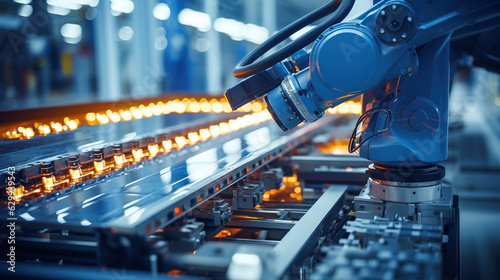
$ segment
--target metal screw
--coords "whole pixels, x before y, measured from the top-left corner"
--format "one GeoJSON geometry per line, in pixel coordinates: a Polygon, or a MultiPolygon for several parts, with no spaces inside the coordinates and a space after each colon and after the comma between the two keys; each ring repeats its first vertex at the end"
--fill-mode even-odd
{"type": "Polygon", "coordinates": [[[382,28],[380,28],[379,32],[381,33],[379,34],[384,34],[385,32],[386,31],[382,28]]]}
{"type": "Polygon", "coordinates": [[[392,42],[397,42],[397,39],[396,38],[392,38],[392,42]]]}
{"type": "Polygon", "coordinates": [[[365,210],[365,206],[363,205],[362,205],[358,208],[362,211],[365,210]]]}
{"type": "Polygon", "coordinates": [[[439,211],[435,211],[434,214],[435,216],[439,216],[440,214],[440,212],[439,211]]]}
{"type": "Polygon", "coordinates": [[[413,71],[413,67],[412,66],[408,66],[406,70],[408,73],[414,72],[413,71]]]}
{"type": "Polygon", "coordinates": [[[392,5],[392,9],[395,10],[397,9],[397,5],[392,5]]]}
{"type": "Polygon", "coordinates": [[[402,38],[406,38],[407,36],[406,32],[405,34],[404,32],[401,36],[402,38]]]}
{"type": "Polygon", "coordinates": [[[407,21],[409,22],[412,22],[412,17],[407,17],[407,21]]]}
{"type": "Polygon", "coordinates": [[[386,14],[386,13],[383,9],[380,13],[381,16],[385,16],[386,14]]]}

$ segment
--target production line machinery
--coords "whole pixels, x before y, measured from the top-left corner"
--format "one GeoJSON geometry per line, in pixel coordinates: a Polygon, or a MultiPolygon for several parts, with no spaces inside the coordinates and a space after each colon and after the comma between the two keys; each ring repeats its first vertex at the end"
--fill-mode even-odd
{"type": "Polygon", "coordinates": [[[75,129],[26,139],[2,140],[2,217],[7,222],[2,229],[2,274],[12,279],[149,279],[169,277],[231,279],[279,279],[285,277],[308,279],[321,279],[348,274],[355,275],[378,275],[379,279],[407,277],[437,279],[444,273],[457,273],[457,230],[440,224],[417,226],[403,220],[376,219],[368,223],[354,219],[352,200],[360,192],[368,177],[365,172],[369,162],[356,156],[347,154],[348,136],[360,104],[352,102],[344,104],[339,113],[329,115],[315,123],[304,125],[290,133],[285,133],[271,121],[270,112],[255,107],[256,111],[229,113],[173,113],[98,125],[82,125],[75,129]],[[8,181],[13,181],[16,191],[14,208],[7,195],[8,181]],[[420,248],[417,258],[411,249],[414,245],[420,248]],[[442,245],[443,235],[449,239],[442,245]],[[452,266],[443,271],[444,264],[452,266]]]}
{"type": "MultiPolygon", "coordinates": [[[[49,279],[127,278],[148,279],[176,277],[191,279],[460,279],[459,224],[458,198],[444,178],[444,169],[435,163],[446,159],[447,149],[449,66],[451,33],[456,30],[463,40],[499,25],[500,3],[492,1],[380,1],[353,20],[340,23],[353,6],[353,0],[332,1],[276,34],[250,54],[236,68],[235,75],[246,79],[226,92],[226,99],[149,100],[150,104],[98,109],[67,117],[52,113],[54,120],[23,119],[23,123],[6,124],[0,144],[1,160],[2,218],[7,222],[1,232],[4,264],[0,273],[14,279],[36,278],[49,279]],[[307,34],[269,56],[259,59],[265,52],[300,28],[328,15],[325,20],[307,34]],[[350,100],[363,94],[361,102],[350,100]],[[263,109],[261,98],[265,101],[268,110],[263,109]],[[302,49],[312,42],[312,49],[302,49]],[[359,155],[347,154],[359,150],[359,155]]],[[[478,60],[485,66],[498,71],[494,60],[478,60]]]]}

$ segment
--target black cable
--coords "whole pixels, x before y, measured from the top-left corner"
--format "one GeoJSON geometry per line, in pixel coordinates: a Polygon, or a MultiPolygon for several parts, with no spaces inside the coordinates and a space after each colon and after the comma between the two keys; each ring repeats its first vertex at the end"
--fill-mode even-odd
{"type": "Polygon", "coordinates": [[[376,107],[367,111],[361,115],[356,124],[349,140],[348,149],[348,153],[352,153],[359,149],[365,142],[372,138],[385,132],[392,128],[392,110],[388,107],[376,107]],[[356,133],[358,126],[363,123],[365,119],[369,118],[372,114],[381,112],[382,111],[387,114],[386,122],[386,127],[380,130],[359,142],[360,141],[356,141],[357,137],[361,134],[364,134],[364,130],[356,133]],[[360,143],[356,146],[356,142],[360,143]]]}
{"type": "Polygon", "coordinates": [[[345,18],[350,11],[354,3],[354,0],[334,0],[306,15],[282,29],[272,36],[262,44],[258,46],[249,53],[238,63],[233,72],[234,76],[238,78],[245,78],[265,70],[286,58],[292,55],[312,42],[325,30],[331,26],[340,22],[345,18]],[[331,17],[297,39],[291,42],[271,55],[257,61],[261,56],[296,32],[308,25],[331,14],[331,17]]]}

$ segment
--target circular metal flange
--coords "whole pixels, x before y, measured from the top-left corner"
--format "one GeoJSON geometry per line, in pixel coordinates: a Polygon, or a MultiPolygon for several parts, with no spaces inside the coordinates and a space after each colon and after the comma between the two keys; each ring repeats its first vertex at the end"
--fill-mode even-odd
{"type": "Polygon", "coordinates": [[[376,180],[370,178],[369,181],[370,190],[369,192],[371,196],[378,198],[384,201],[406,203],[417,203],[439,199],[441,196],[441,183],[437,181],[414,183],[405,183],[388,181],[376,180]]]}
{"type": "Polygon", "coordinates": [[[392,4],[383,8],[379,13],[376,20],[376,29],[378,38],[387,45],[398,45],[408,40],[412,36],[416,29],[415,17],[412,11],[406,6],[402,4],[392,4]]]}
{"type": "Polygon", "coordinates": [[[304,121],[309,123],[313,122],[318,119],[315,117],[311,114],[310,113],[307,108],[301,101],[297,95],[299,92],[294,85],[290,77],[291,76],[287,76],[282,80],[282,85],[284,92],[297,110],[304,120],[304,121]]]}

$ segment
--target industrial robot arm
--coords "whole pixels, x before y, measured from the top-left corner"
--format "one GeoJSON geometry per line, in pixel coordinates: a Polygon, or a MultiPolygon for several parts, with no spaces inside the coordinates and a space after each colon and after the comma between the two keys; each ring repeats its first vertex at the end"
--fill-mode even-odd
{"type": "MultiPolygon", "coordinates": [[[[362,94],[363,112],[358,124],[363,130],[354,130],[349,151],[359,150],[360,156],[373,161],[376,165],[370,169],[370,177],[388,181],[407,182],[436,181],[444,177],[444,171],[434,164],[447,158],[448,103],[449,81],[449,40],[452,32],[463,27],[500,16],[500,2],[492,0],[456,1],[388,0],[379,2],[355,19],[328,26],[316,39],[310,52],[302,50],[268,69],[260,69],[247,64],[257,60],[254,52],[248,55],[244,64],[236,66],[235,77],[250,77],[226,92],[226,96],[234,109],[253,99],[263,95],[267,106],[274,119],[283,130],[289,130],[304,122],[313,122],[322,117],[325,110],[362,94]],[[254,90],[264,83],[264,87],[254,90]],[[276,81],[282,82],[278,87],[276,81]]],[[[353,0],[332,1],[336,7],[330,20],[340,22],[353,5],[353,0]]],[[[259,56],[264,53],[260,48],[259,56]]]]}

